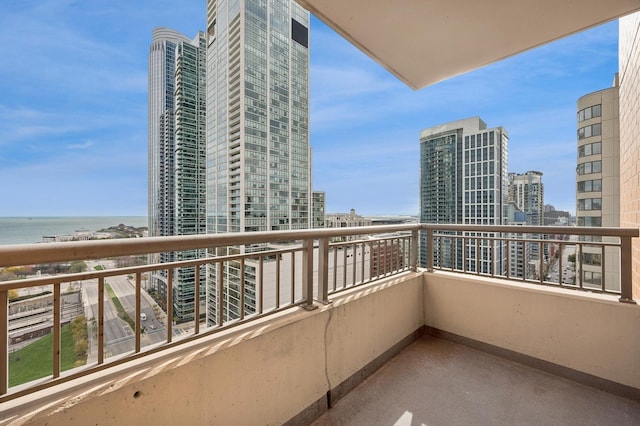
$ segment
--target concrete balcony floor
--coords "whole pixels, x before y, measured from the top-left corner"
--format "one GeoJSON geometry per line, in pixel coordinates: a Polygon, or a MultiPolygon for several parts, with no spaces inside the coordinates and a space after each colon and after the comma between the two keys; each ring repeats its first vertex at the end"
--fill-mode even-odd
{"type": "Polygon", "coordinates": [[[382,367],[339,401],[313,424],[318,425],[575,425],[640,425],[640,403],[586,386],[470,347],[425,334],[382,367]]]}

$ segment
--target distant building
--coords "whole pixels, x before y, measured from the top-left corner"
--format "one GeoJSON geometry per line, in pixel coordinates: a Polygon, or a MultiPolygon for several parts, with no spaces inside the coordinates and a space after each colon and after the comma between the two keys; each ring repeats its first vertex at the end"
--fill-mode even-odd
{"type": "Polygon", "coordinates": [[[418,224],[418,216],[373,216],[370,217],[372,221],[372,225],[376,226],[377,225],[390,225],[407,224],[411,223],[418,224]]]}
{"type": "Polygon", "coordinates": [[[570,226],[573,222],[571,213],[567,211],[556,210],[554,206],[548,204],[544,206],[544,226],[570,226]]]}
{"type": "Polygon", "coordinates": [[[519,209],[527,215],[526,224],[534,226],[542,226],[544,222],[544,186],[542,182],[542,173],[537,171],[529,171],[523,174],[513,173],[509,173],[509,201],[513,201],[519,209]]]}
{"type": "MultiPolygon", "coordinates": [[[[420,135],[420,223],[501,225],[506,223],[506,204],[508,196],[507,155],[508,133],[503,127],[489,128],[478,116],[424,129],[420,135]]],[[[506,257],[506,245],[498,241],[491,243],[484,239],[479,247],[480,253],[476,256],[475,245],[469,246],[463,256],[461,239],[456,239],[455,244],[443,238],[441,247],[435,247],[435,261],[446,267],[462,268],[463,259],[467,264],[467,269],[487,273],[493,271],[497,274],[503,273],[506,257]],[[451,258],[457,263],[451,266],[451,258]]],[[[426,236],[420,238],[420,264],[426,267],[428,250],[426,236]]],[[[471,238],[475,233],[464,233],[471,238]]]]}
{"type": "MultiPolygon", "coordinates": [[[[544,187],[542,181],[542,173],[537,171],[529,171],[523,174],[513,173],[509,173],[509,202],[514,204],[515,208],[524,215],[524,221],[516,222],[534,226],[542,226],[544,222],[544,187]]],[[[520,262],[524,261],[528,265],[538,265],[540,246],[534,243],[526,243],[524,246],[524,258],[512,259],[520,262]]],[[[526,278],[539,278],[533,271],[540,268],[527,268],[526,278]]],[[[533,234],[529,236],[535,239],[541,236],[537,234],[533,234]]]]}
{"type": "MultiPolygon", "coordinates": [[[[576,213],[578,226],[607,227],[620,227],[620,173],[619,96],[618,75],[616,75],[612,87],[582,96],[577,102],[577,144],[578,156],[576,174],[577,187],[576,196],[576,213]]],[[[582,281],[585,286],[592,286],[600,288],[604,280],[607,289],[619,290],[620,259],[618,250],[614,248],[602,248],[598,246],[582,245],[582,262],[577,262],[577,266],[582,265],[582,281]],[[606,276],[602,276],[603,252],[605,256],[606,268],[606,276]]]]}
{"type": "Polygon", "coordinates": [[[405,253],[404,248],[398,240],[385,241],[385,244],[373,244],[371,247],[371,276],[378,276],[392,271],[399,270],[405,267],[405,253]]]}
{"type": "Polygon", "coordinates": [[[372,226],[372,220],[357,214],[355,209],[351,209],[349,213],[331,213],[326,215],[326,227],[329,228],[349,227],[366,226],[372,226]]]}
{"type": "Polygon", "coordinates": [[[312,228],[324,228],[325,226],[326,198],[325,192],[317,191],[313,191],[312,196],[312,228]]]}
{"type": "MultiPolygon", "coordinates": [[[[372,224],[372,219],[361,216],[356,213],[355,209],[351,209],[349,213],[332,213],[326,215],[325,220],[326,228],[356,227],[371,226],[372,224]]],[[[335,238],[331,241],[352,241],[361,238],[360,236],[347,236],[345,237],[335,238]]]]}
{"type": "MultiPolygon", "coordinates": [[[[536,268],[537,248],[534,250],[535,243],[520,241],[529,236],[521,233],[512,233],[507,235],[515,241],[509,241],[507,247],[509,254],[508,272],[510,277],[519,277],[534,278],[538,268],[536,268]]],[[[528,215],[518,207],[514,201],[507,202],[507,225],[522,226],[527,226],[528,215]]]]}

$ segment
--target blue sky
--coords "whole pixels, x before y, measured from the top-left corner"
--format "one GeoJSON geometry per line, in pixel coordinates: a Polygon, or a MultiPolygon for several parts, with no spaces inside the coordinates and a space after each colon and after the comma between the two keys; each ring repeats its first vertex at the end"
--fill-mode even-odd
{"type": "MultiPolygon", "coordinates": [[[[205,27],[205,0],[173,2],[163,0],[147,1],[12,0],[0,2],[0,163],[0,216],[147,215],[147,61],[152,28],[165,25],[191,37],[205,27]]],[[[582,95],[610,86],[617,68],[617,21],[417,91],[410,89],[315,18],[311,26],[311,142],[313,149],[313,187],[327,192],[327,212],[355,210],[366,215],[418,214],[419,136],[421,129],[478,114],[490,127],[504,126],[509,133],[509,172],[542,171],[546,202],[565,210],[575,211],[576,101],[582,95]]]]}

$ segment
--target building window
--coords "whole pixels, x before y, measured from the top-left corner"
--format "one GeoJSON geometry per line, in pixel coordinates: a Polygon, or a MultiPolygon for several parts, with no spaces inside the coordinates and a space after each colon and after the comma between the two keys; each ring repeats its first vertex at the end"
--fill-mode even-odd
{"type": "Polygon", "coordinates": [[[584,253],[583,256],[583,261],[582,263],[586,265],[591,265],[600,266],[601,264],[601,254],[593,253],[584,253]]]}
{"type": "Polygon", "coordinates": [[[602,225],[602,218],[600,217],[579,217],[577,218],[578,226],[595,227],[601,227],[602,225]]]}
{"type": "Polygon", "coordinates": [[[578,138],[579,140],[590,137],[595,136],[601,135],[601,123],[597,123],[595,124],[583,127],[578,129],[578,138]]]}
{"type": "Polygon", "coordinates": [[[600,192],[602,189],[602,183],[601,179],[597,179],[593,180],[581,181],[577,183],[577,192],[581,193],[588,192],[600,192]]]}
{"type": "Polygon", "coordinates": [[[601,115],[601,105],[599,104],[597,105],[591,106],[579,111],[578,114],[578,121],[580,122],[593,118],[602,116],[601,115]]]}
{"type": "Polygon", "coordinates": [[[599,272],[584,271],[584,278],[583,282],[587,284],[591,284],[600,285],[601,283],[601,273],[599,272]]]}
{"type": "Polygon", "coordinates": [[[578,211],[582,211],[601,210],[601,198],[588,198],[584,199],[579,199],[577,205],[577,209],[578,211]]]}
{"type": "Polygon", "coordinates": [[[602,168],[600,159],[597,161],[587,162],[578,164],[577,169],[577,171],[578,175],[582,175],[594,173],[601,173],[601,168],[602,168]]]}
{"type": "Polygon", "coordinates": [[[578,157],[582,157],[601,154],[601,142],[596,142],[589,144],[583,145],[578,148],[578,157]]]}

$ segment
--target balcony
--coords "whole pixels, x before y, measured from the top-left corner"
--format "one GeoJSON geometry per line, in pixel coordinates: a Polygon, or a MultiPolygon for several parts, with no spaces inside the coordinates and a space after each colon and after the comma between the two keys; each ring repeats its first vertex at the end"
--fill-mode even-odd
{"type": "MultiPolygon", "coordinates": [[[[601,407],[602,423],[632,424],[640,414],[640,307],[634,302],[630,283],[631,241],[638,236],[638,229],[513,227],[462,225],[397,225],[393,226],[59,243],[0,247],[0,267],[83,260],[205,249],[218,256],[176,262],[101,269],[78,273],[31,277],[0,283],[1,344],[0,349],[0,424],[85,424],[87,419],[104,424],[308,424],[326,412],[318,423],[369,424],[365,414],[386,413],[373,419],[403,421],[413,418],[426,424],[455,422],[454,409],[490,423],[508,423],[537,408],[539,423],[554,423],[561,409],[591,413],[587,408],[601,407]],[[30,381],[9,386],[12,369],[17,368],[9,339],[15,313],[9,300],[11,290],[49,288],[52,300],[47,312],[53,338],[50,371],[30,381]],[[561,279],[568,250],[579,254],[585,245],[618,250],[620,281],[597,284],[561,279]],[[62,331],[71,315],[64,297],[73,286],[81,288],[84,316],[94,319],[86,365],[63,367],[62,331]],[[201,269],[214,278],[230,265],[239,279],[235,294],[241,301],[233,312],[228,297],[219,297],[204,313],[200,299],[201,269]],[[194,269],[194,321],[178,324],[173,321],[174,276],[186,267],[194,269]],[[539,260],[539,276],[510,276],[511,264],[526,258],[496,254],[510,244],[537,245],[537,253],[559,253],[539,260]],[[166,277],[165,309],[152,308],[144,277],[153,272],[166,277]],[[118,295],[131,323],[110,317],[110,288],[118,295]],[[432,405],[432,414],[421,413],[415,394],[431,399],[438,395],[451,403],[432,405]],[[114,320],[129,332],[123,339],[108,338],[114,320]],[[418,267],[418,244],[426,243],[425,268],[418,267]],[[559,263],[558,276],[554,281],[545,273],[559,263]],[[531,406],[511,405],[517,397],[532,401],[531,406]],[[398,401],[393,411],[382,410],[384,402],[398,401]],[[377,370],[373,376],[354,391],[350,391],[377,370]],[[337,236],[348,242],[329,243],[337,236]],[[465,261],[456,261],[459,252],[465,261]]],[[[216,278],[207,289],[226,294],[224,280],[216,278]]],[[[613,267],[611,258],[607,263],[604,249],[602,267],[613,267]]],[[[580,256],[576,256],[576,271],[581,269],[580,256]]]]}

